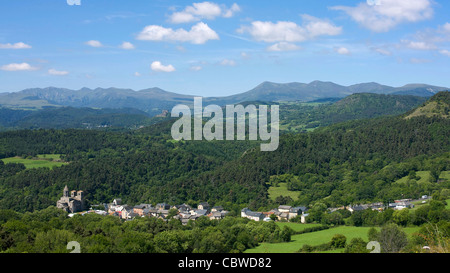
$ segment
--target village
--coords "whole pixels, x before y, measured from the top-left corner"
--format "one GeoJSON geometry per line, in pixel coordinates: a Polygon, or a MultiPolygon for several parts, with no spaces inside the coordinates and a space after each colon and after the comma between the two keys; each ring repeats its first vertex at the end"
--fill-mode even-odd
{"type": "MultiPolygon", "coordinates": [[[[73,217],[76,214],[82,214],[95,213],[101,215],[110,215],[118,217],[124,220],[131,220],[137,217],[156,217],[164,220],[173,219],[179,219],[184,226],[191,220],[194,221],[200,217],[207,217],[212,220],[218,220],[222,219],[230,213],[221,206],[211,206],[206,202],[200,202],[196,209],[187,204],[176,205],[172,205],[165,203],[159,203],[154,206],[151,204],[143,204],[132,206],[126,204],[122,204],[122,200],[118,198],[113,200],[111,203],[92,206],[89,210],[85,210],[85,203],[83,191],[69,191],[66,185],[63,191],[63,195],[57,202],[57,207],[65,210],[69,213],[69,217],[73,217]]],[[[286,205],[279,205],[278,207],[266,212],[256,212],[244,207],[240,212],[240,216],[246,218],[256,221],[289,221],[297,217],[297,222],[306,223],[308,215],[308,208],[302,206],[294,207],[286,205]]],[[[359,205],[344,206],[336,208],[328,208],[329,213],[339,210],[347,210],[352,212],[370,209],[378,211],[382,211],[387,208],[398,210],[406,208],[413,208],[412,199],[401,199],[387,205],[380,202],[376,203],[359,205]]],[[[429,197],[425,195],[421,197],[422,202],[426,202],[429,197]]]]}

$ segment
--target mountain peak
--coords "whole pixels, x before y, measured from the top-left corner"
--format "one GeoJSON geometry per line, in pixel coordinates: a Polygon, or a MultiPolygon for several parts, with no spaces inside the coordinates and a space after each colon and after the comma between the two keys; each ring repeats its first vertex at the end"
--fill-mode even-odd
{"type": "Polygon", "coordinates": [[[409,119],[420,116],[432,117],[437,116],[448,119],[450,117],[449,113],[450,103],[450,91],[441,91],[436,94],[429,99],[425,104],[417,108],[406,115],[405,119],[409,119]]]}

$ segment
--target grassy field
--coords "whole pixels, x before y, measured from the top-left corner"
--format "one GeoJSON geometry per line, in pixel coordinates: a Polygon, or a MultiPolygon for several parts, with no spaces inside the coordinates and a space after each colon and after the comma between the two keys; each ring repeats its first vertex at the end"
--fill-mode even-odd
{"type": "Polygon", "coordinates": [[[13,157],[9,158],[1,159],[5,164],[12,163],[20,163],[24,164],[27,169],[32,168],[37,168],[46,167],[51,169],[54,167],[58,167],[66,164],[68,163],[59,161],[60,159],[60,155],[50,154],[47,154],[43,155],[39,155],[35,158],[29,159],[18,157],[13,157]]]}
{"type": "Polygon", "coordinates": [[[294,201],[298,199],[299,192],[293,191],[289,191],[287,188],[287,183],[280,183],[278,185],[280,186],[276,187],[272,186],[268,189],[269,197],[273,200],[274,200],[279,196],[290,196],[294,201]]]}
{"type": "Polygon", "coordinates": [[[304,224],[288,222],[277,222],[277,224],[281,229],[285,226],[287,226],[294,230],[295,232],[302,231],[307,228],[315,227],[320,226],[322,225],[320,224],[304,224]]]}
{"type": "MultiPolygon", "coordinates": [[[[332,238],[335,234],[342,234],[347,237],[347,243],[353,238],[359,237],[368,242],[368,237],[367,235],[370,227],[339,226],[339,227],[308,233],[293,235],[291,242],[285,243],[276,243],[272,244],[268,243],[263,243],[255,248],[246,250],[246,253],[294,253],[300,249],[303,245],[307,244],[312,246],[330,242],[332,238]]],[[[417,227],[410,228],[408,227],[403,229],[409,236],[420,229],[417,227]]],[[[343,249],[337,249],[330,252],[343,252],[343,249]]],[[[303,226],[303,224],[288,223],[290,224],[303,226]]],[[[283,225],[287,223],[278,223],[283,225]]],[[[296,228],[300,230],[300,227],[296,228]]]]}
{"type": "MultiPolygon", "coordinates": [[[[421,178],[418,180],[417,179],[417,183],[429,182],[430,174],[430,172],[428,171],[417,171],[415,175],[421,178]]],[[[396,183],[405,183],[409,180],[407,175],[404,177],[396,181],[396,183]]]]}
{"type": "Polygon", "coordinates": [[[450,171],[442,171],[440,175],[440,178],[443,179],[450,180],[450,171]]]}
{"type": "MultiPolygon", "coordinates": [[[[421,178],[417,180],[417,183],[422,183],[429,182],[430,176],[430,172],[428,171],[417,171],[415,175],[421,178]]],[[[450,171],[442,171],[439,177],[441,179],[445,179],[450,180],[450,171]]],[[[409,180],[408,176],[406,176],[396,181],[395,183],[405,183],[409,180]]]]}

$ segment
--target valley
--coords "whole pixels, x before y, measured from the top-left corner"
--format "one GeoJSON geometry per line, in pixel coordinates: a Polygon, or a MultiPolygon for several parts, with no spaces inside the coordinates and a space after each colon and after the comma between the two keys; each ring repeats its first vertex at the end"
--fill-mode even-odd
{"type": "MultiPolygon", "coordinates": [[[[381,234],[386,225],[402,234],[406,231],[408,244],[402,246],[404,252],[417,251],[423,243],[415,234],[427,232],[427,225],[435,225],[444,231],[448,229],[449,167],[449,91],[440,92],[428,99],[409,95],[354,94],[341,99],[327,99],[309,102],[279,102],[281,130],[279,148],[272,152],[261,152],[258,141],[173,141],[170,132],[174,119],[146,116],[151,122],[130,128],[127,118],[141,110],[125,110],[125,123],[115,128],[79,128],[71,119],[80,122],[90,115],[116,114],[117,110],[65,108],[39,110],[28,116],[10,111],[10,116],[34,121],[35,127],[10,128],[0,133],[0,214],[2,238],[0,251],[61,252],[63,246],[47,249],[37,243],[45,237],[52,241],[61,235],[84,243],[89,252],[234,252],[326,252],[363,251],[372,226],[381,234]],[[123,220],[97,215],[86,215],[70,218],[54,206],[65,186],[84,191],[88,206],[106,203],[118,198],[131,205],[164,203],[197,205],[203,202],[226,209],[230,213],[222,220],[202,218],[182,226],[177,219],[158,219],[154,217],[129,220],[123,220]],[[267,212],[279,206],[305,207],[309,210],[305,225],[292,220],[256,221],[240,217],[243,207],[255,212],[267,212]],[[369,209],[351,212],[337,208],[375,203],[390,204],[394,200],[419,199],[424,195],[432,197],[431,203],[403,210],[387,209],[382,212],[369,209]],[[43,122],[47,127],[39,126],[40,111],[61,111],[61,123],[43,122]],[[12,225],[29,225],[30,218],[40,224],[32,226],[35,242],[25,247],[23,239],[29,228],[8,228],[12,225]],[[111,246],[112,237],[127,238],[137,235],[136,249],[129,249],[130,244],[111,246]],[[346,247],[329,244],[337,234],[346,236],[346,247]],[[229,241],[227,235],[233,229],[239,229],[241,234],[229,241]],[[135,225],[144,225],[136,235],[127,230],[135,225]],[[99,226],[109,223],[122,231],[99,226]],[[164,236],[170,236],[173,245],[164,242],[164,236]],[[211,239],[219,242],[212,248],[208,243],[211,239]],[[100,245],[94,240],[99,236],[105,241],[100,245]],[[202,231],[202,227],[209,227],[210,232],[202,231]]],[[[242,104],[269,104],[269,102],[248,102],[242,104]]]]}

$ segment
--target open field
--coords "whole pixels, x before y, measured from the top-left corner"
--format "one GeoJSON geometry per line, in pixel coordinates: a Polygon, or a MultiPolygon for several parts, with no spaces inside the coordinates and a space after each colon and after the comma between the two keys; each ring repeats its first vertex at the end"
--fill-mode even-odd
{"type": "Polygon", "coordinates": [[[279,182],[278,187],[271,186],[268,190],[269,196],[272,200],[274,200],[279,196],[290,196],[294,201],[298,199],[299,192],[293,191],[289,191],[287,188],[287,183],[280,183],[279,182]]]}
{"type": "Polygon", "coordinates": [[[296,232],[303,231],[304,229],[321,226],[321,224],[304,224],[289,222],[277,222],[277,224],[281,229],[285,226],[287,226],[294,230],[296,232]]]}
{"type": "MultiPolygon", "coordinates": [[[[429,182],[430,176],[430,172],[428,171],[417,171],[416,174],[417,177],[420,177],[420,179],[416,180],[418,184],[429,182]]],[[[440,179],[444,179],[449,180],[450,178],[450,171],[442,171],[439,177],[440,179]]],[[[405,183],[409,180],[408,176],[405,176],[396,181],[395,183],[405,183]]]]}
{"type": "Polygon", "coordinates": [[[28,159],[20,157],[14,157],[1,159],[5,164],[12,163],[20,163],[24,164],[27,169],[34,168],[40,168],[45,167],[49,168],[58,167],[69,163],[59,161],[60,159],[60,155],[51,154],[47,154],[45,155],[38,155],[37,158],[28,159]],[[48,159],[52,159],[52,161],[50,160],[48,159]]]}
{"type": "MultiPolygon", "coordinates": [[[[368,242],[368,232],[371,227],[340,226],[335,228],[331,228],[327,230],[318,231],[314,232],[301,234],[297,235],[293,235],[291,242],[285,243],[276,243],[272,244],[268,243],[261,243],[258,247],[244,251],[247,253],[293,253],[299,250],[303,245],[307,244],[313,246],[318,245],[329,242],[335,234],[342,234],[347,237],[347,242],[350,242],[351,239],[359,237],[368,242]]],[[[419,227],[408,227],[403,229],[408,235],[412,235],[415,232],[419,230],[419,227]]],[[[330,252],[342,252],[343,249],[339,250],[334,250],[330,252]]],[[[304,225],[302,224],[298,224],[290,223],[296,225],[304,225]]]]}
{"type": "MultiPolygon", "coordinates": [[[[428,171],[417,171],[416,174],[417,177],[419,177],[421,178],[417,180],[417,183],[420,183],[429,182],[430,174],[430,172],[428,171]]],[[[408,176],[406,176],[396,181],[395,183],[405,183],[409,180],[408,176]]]]}

